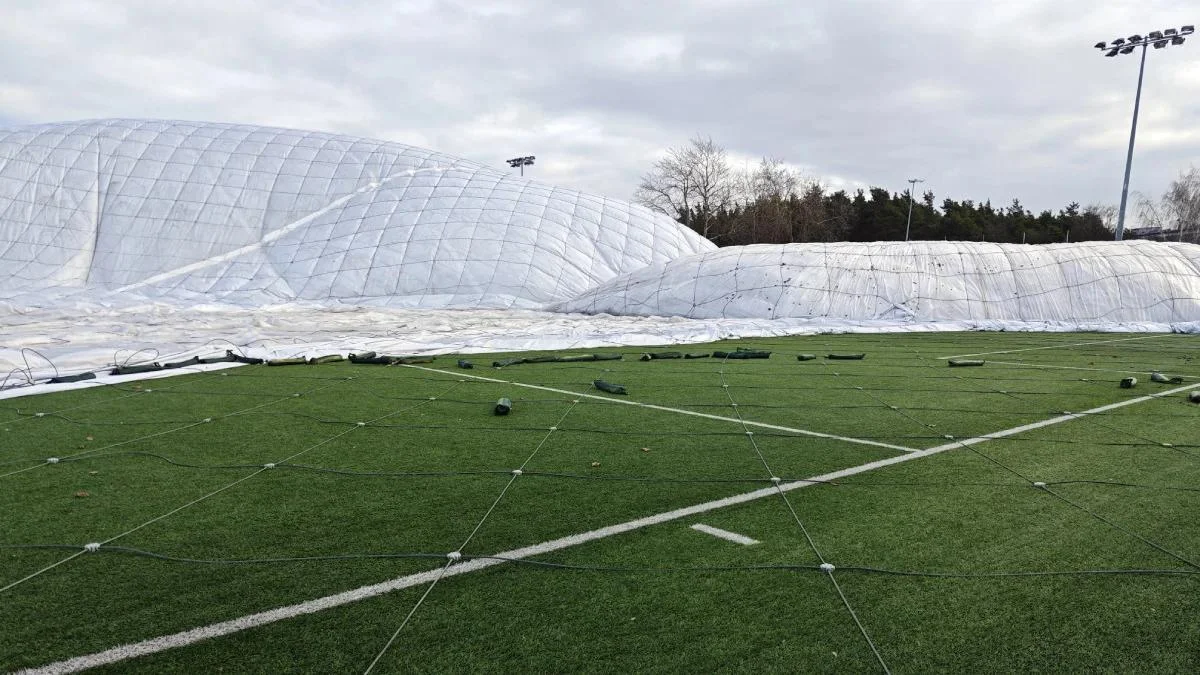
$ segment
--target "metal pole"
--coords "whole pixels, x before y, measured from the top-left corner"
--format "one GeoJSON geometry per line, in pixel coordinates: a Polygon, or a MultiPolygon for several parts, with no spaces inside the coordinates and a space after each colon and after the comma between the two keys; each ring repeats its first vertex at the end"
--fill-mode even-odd
{"type": "Polygon", "coordinates": [[[906,223],[906,227],[905,242],[909,241],[909,235],[911,223],[912,204],[913,198],[913,187],[910,186],[910,189],[907,222],[906,223]]]}
{"type": "Polygon", "coordinates": [[[1115,240],[1119,241],[1123,239],[1123,233],[1128,194],[1129,181],[1136,134],[1136,129],[1140,105],[1146,55],[1148,44],[1142,44],[1143,50],[1139,74],[1136,97],[1125,169],[1123,186],[1117,228],[1115,234],[1115,240]]]}
{"type": "Polygon", "coordinates": [[[909,241],[909,235],[911,223],[912,206],[913,198],[913,192],[917,183],[924,182],[924,179],[908,179],[910,186],[908,215],[906,225],[905,242],[909,241]]]}

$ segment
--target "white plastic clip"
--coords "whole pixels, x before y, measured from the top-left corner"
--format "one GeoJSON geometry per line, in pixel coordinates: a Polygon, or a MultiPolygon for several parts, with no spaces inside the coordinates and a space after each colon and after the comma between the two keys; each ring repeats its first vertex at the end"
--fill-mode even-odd
{"type": "Polygon", "coordinates": [[[360,422],[357,422],[357,426],[361,427],[366,426],[366,422],[362,421],[358,421],[360,422]]]}
{"type": "Polygon", "coordinates": [[[45,413],[43,412],[37,412],[35,415],[35,416],[40,418],[45,416],[45,413]]]}
{"type": "Polygon", "coordinates": [[[437,397],[435,396],[430,396],[429,395],[428,400],[432,401],[437,400],[437,397]]]}
{"type": "Polygon", "coordinates": [[[947,434],[943,436],[945,437],[944,438],[948,440],[954,440],[955,438],[953,435],[947,434]]]}
{"type": "Polygon", "coordinates": [[[819,565],[820,569],[828,573],[832,573],[836,569],[834,565],[830,563],[826,562],[819,565]]]}
{"type": "Polygon", "coordinates": [[[263,465],[264,470],[265,469],[272,469],[276,468],[276,464],[274,463],[267,463],[263,465]]]}
{"type": "Polygon", "coordinates": [[[55,464],[59,462],[61,460],[57,457],[50,457],[45,461],[50,464],[55,464]]]}
{"type": "Polygon", "coordinates": [[[556,426],[550,426],[548,430],[552,432],[555,431],[557,431],[558,427],[556,426]]]}
{"type": "Polygon", "coordinates": [[[755,432],[751,431],[747,431],[744,433],[748,436],[753,436],[755,432]]]}
{"type": "Polygon", "coordinates": [[[771,482],[772,482],[777,484],[781,482],[781,477],[777,476],[773,476],[770,478],[771,482]]]}
{"type": "Polygon", "coordinates": [[[447,558],[452,561],[457,561],[461,559],[461,553],[458,551],[453,551],[447,554],[447,558]]]}
{"type": "Polygon", "coordinates": [[[1165,442],[1161,444],[1163,446],[1161,447],[1172,448],[1175,446],[1171,443],[1165,442]]]}
{"type": "Polygon", "coordinates": [[[149,388],[145,389],[144,388],[144,393],[152,393],[153,391],[153,389],[149,388]]]}
{"type": "Polygon", "coordinates": [[[102,544],[98,542],[93,542],[91,543],[87,543],[84,547],[85,551],[90,552],[95,552],[99,550],[102,544]]]}
{"type": "Polygon", "coordinates": [[[1037,481],[1033,483],[1033,486],[1039,488],[1046,488],[1047,484],[1041,481],[1037,481]]]}
{"type": "Polygon", "coordinates": [[[212,418],[211,417],[207,417],[203,419],[200,421],[203,423],[210,423],[212,422],[212,418]]]}
{"type": "Polygon", "coordinates": [[[299,393],[294,393],[293,392],[292,397],[297,398],[301,396],[301,394],[299,393]]]}
{"type": "Polygon", "coordinates": [[[523,474],[523,471],[520,469],[515,469],[510,473],[515,476],[519,476],[523,474]]]}

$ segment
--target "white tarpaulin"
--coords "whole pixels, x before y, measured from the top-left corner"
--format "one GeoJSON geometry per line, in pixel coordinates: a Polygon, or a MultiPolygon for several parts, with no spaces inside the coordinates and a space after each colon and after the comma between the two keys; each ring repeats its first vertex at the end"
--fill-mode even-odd
{"type": "Polygon", "coordinates": [[[327,134],[239,125],[135,120],[105,120],[0,129],[0,367],[13,383],[122,363],[213,355],[231,347],[260,358],[371,350],[389,353],[477,351],[661,344],[824,331],[973,330],[1200,331],[1200,246],[1138,242],[1027,246],[950,242],[806,244],[719,249],[675,222],[638,206],[525,180],[469,161],[403,145],[327,134]]]}

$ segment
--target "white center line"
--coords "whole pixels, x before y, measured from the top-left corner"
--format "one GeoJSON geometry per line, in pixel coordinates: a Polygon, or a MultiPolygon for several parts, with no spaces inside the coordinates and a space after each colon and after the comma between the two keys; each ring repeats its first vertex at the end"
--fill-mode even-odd
{"type": "Polygon", "coordinates": [[[959,440],[912,453],[899,455],[797,481],[772,486],[637,519],[578,534],[498,553],[488,558],[479,558],[350,590],[340,593],[147,640],[115,647],[104,651],[60,661],[37,668],[18,671],[23,674],[49,674],[70,673],[161,652],[307,614],[311,614],[399,590],[431,582],[440,577],[450,577],[473,572],[510,562],[561,550],[651,526],[777,495],[782,491],[796,490],[955,449],[1073,420],[1081,415],[1094,414],[1172,395],[1195,387],[1188,385],[1149,395],[1129,399],[1087,410],[968,439],[959,440]]]}
{"type": "Polygon", "coordinates": [[[405,364],[403,367],[428,371],[455,377],[465,377],[477,380],[498,383],[568,395],[575,397],[583,397],[617,404],[621,404],[721,421],[743,424],[802,435],[877,447],[908,453],[917,452],[917,449],[881,442],[813,431],[723,416],[623,399],[577,392],[539,385],[529,384],[414,365],[405,364]]]}
{"type": "Polygon", "coordinates": [[[698,523],[692,525],[691,529],[701,532],[729,541],[743,545],[753,545],[761,543],[759,541],[744,535],[698,523]]]}
{"type": "Polygon", "coordinates": [[[1035,347],[970,354],[964,354],[952,356],[937,357],[941,360],[990,355],[995,354],[1006,354],[1040,350],[1068,348],[1083,346],[1104,344],[1169,337],[1177,335],[1173,333],[1158,333],[1152,335],[1086,342],[1059,344],[1035,347]]]}

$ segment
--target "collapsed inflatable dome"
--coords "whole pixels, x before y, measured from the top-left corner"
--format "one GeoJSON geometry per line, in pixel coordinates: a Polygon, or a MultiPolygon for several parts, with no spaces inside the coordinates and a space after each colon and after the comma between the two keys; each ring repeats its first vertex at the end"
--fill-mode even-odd
{"type": "Polygon", "coordinates": [[[180,301],[210,301],[250,306],[291,301],[447,308],[538,307],[575,296],[620,274],[715,247],[669,218],[628,203],[537,183],[458,158],[400,144],[322,133],[232,124],[114,119],[0,129],[0,299],[71,292],[180,301]]]}
{"type": "Polygon", "coordinates": [[[1200,245],[1127,241],[1034,246],[972,242],[903,242],[760,245],[725,248],[689,256],[619,276],[555,308],[573,312],[691,317],[699,319],[734,318],[799,318],[883,321],[899,324],[927,322],[1061,322],[1077,326],[1151,322],[1162,324],[1200,321],[1200,245]]]}

